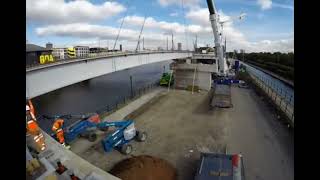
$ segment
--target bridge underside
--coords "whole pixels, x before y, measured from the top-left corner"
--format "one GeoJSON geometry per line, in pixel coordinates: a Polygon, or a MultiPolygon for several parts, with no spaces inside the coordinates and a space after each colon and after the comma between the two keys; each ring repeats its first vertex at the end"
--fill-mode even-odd
{"type": "Polygon", "coordinates": [[[32,98],[55,90],[66,86],[107,74],[117,71],[120,71],[125,69],[143,65],[153,63],[175,59],[182,58],[191,57],[192,54],[187,52],[174,52],[170,53],[156,53],[142,54],[101,58],[99,59],[78,61],[54,65],[46,68],[42,68],[31,70],[26,72],[26,98],[32,98]]]}

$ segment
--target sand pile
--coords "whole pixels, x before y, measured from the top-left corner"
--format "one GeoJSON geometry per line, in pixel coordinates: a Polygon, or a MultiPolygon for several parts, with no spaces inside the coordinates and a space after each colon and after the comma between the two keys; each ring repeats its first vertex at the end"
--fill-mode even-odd
{"type": "Polygon", "coordinates": [[[176,180],[176,169],[168,162],[162,159],[146,155],[142,155],[140,156],[135,156],[124,160],[115,165],[111,170],[110,173],[122,179],[123,180],[176,180]]]}

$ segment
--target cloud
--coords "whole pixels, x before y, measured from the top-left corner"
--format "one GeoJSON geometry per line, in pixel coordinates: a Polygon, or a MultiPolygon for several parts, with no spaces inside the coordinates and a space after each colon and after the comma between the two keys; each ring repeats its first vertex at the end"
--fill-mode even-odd
{"type": "MultiPolygon", "coordinates": [[[[152,17],[147,17],[145,23],[144,28],[150,28],[160,30],[163,32],[168,32],[181,33],[185,32],[185,30],[184,26],[179,23],[175,22],[158,21],[156,20],[152,17]]],[[[137,16],[127,16],[124,23],[127,25],[139,26],[139,27],[143,24],[144,18],[145,17],[137,16]]],[[[119,22],[121,21],[120,19],[119,22]]]]}
{"type": "Polygon", "coordinates": [[[294,39],[292,38],[288,38],[290,39],[275,40],[277,41],[263,40],[258,42],[254,42],[250,44],[250,47],[248,52],[294,52],[294,39]]]}
{"type": "Polygon", "coordinates": [[[291,5],[286,4],[272,3],[273,8],[274,7],[277,7],[291,10],[294,10],[294,7],[291,5]]]}
{"type": "Polygon", "coordinates": [[[169,14],[171,17],[177,17],[179,14],[177,12],[174,12],[169,14]]]}
{"type": "MultiPolygon", "coordinates": [[[[205,7],[197,10],[191,10],[186,14],[186,18],[192,22],[191,24],[186,27],[189,40],[186,41],[184,25],[176,22],[158,21],[152,17],[147,17],[142,35],[145,40],[146,47],[156,49],[159,45],[166,49],[166,40],[168,36],[171,43],[171,37],[167,34],[173,32],[174,34],[174,43],[181,42],[184,50],[188,46],[190,50],[194,46],[192,45],[193,37],[197,35],[199,44],[209,44],[213,45],[214,38],[209,20],[209,12],[205,7]]],[[[87,23],[71,23],[69,24],[64,24],[52,25],[36,28],[36,34],[41,37],[48,36],[77,37],[85,40],[96,39],[107,39],[113,42],[118,32],[118,27],[99,25],[95,25],[87,23]]],[[[272,52],[277,51],[286,52],[293,51],[293,35],[287,39],[281,39],[284,36],[277,37],[281,40],[275,41],[267,40],[254,42],[248,41],[246,35],[236,28],[231,21],[224,24],[223,31],[223,35],[227,37],[227,50],[232,51],[235,49],[244,49],[248,52],[253,52],[268,51],[272,52]]],[[[121,29],[120,39],[121,43],[126,46],[126,49],[135,49],[140,30],[144,17],[138,16],[127,16],[125,19],[126,28],[121,29]]],[[[218,11],[221,22],[232,18],[221,11],[218,11]]]]}
{"type": "Polygon", "coordinates": [[[271,8],[272,6],[272,1],[270,0],[257,0],[258,5],[260,6],[262,10],[266,10],[271,8]]]}
{"type": "Polygon", "coordinates": [[[165,7],[171,5],[182,5],[182,1],[184,5],[189,7],[193,7],[194,6],[198,7],[200,0],[158,0],[158,3],[163,7],[165,7]]]}
{"type": "Polygon", "coordinates": [[[26,17],[27,21],[31,21],[43,23],[66,23],[85,22],[89,22],[93,21],[102,20],[118,14],[126,10],[124,6],[116,2],[107,1],[102,4],[92,4],[91,2],[82,0],[77,0],[65,2],[64,0],[26,0],[26,17]]]}
{"type": "Polygon", "coordinates": [[[199,24],[203,26],[208,26],[210,25],[209,16],[209,12],[207,8],[203,8],[195,10],[190,10],[188,13],[187,11],[186,18],[190,19],[193,23],[199,24]]]}
{"type": "MultiPolygon", "coordinates": [[[[116,38],[118,32],[118,28],[113,27],[109,26],[98,25],[94,25],[86,23],[74,23],[70,24],[50,25],[48,26],[36,28],[36,34],[41,37],[46,36],[59,36],[66,37],[66,36],[70,37],[87,38],[91,38],[110,39],[115,39],[115,36],[116,38]]],[[[123,29],[122,28],[120,37],[121,39],[132,40],[137,40],[140,31],[136,30],[128,29],[123,29]]],[[[154,33],[144,33],[144,37],[149,39],[152,40],[157,40],[161,39],[158,34],[154,33]]]]}

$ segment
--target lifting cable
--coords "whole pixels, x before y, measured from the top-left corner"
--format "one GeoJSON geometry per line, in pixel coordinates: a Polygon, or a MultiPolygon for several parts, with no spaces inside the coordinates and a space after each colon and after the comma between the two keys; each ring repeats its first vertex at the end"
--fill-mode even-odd
{"type": "Polygon", "coordinates": [[[186,28],[186,24],[185,11],[184,4],[184,0],[181,0],[182,10],[182,12],[184,23],[185,39],[186,43],[186,50],[189,50],[188,43],[188,36],[187,32],[188,30],[186,28]]]}
{"type": "Polygon", "coordinates": [[[137,44],[135,52],[136,51],[137,53],[139,47],[139,51],[140,49],[140,40],[141,36],[145,23],[147,17],[145,14],[144,20],[142,25],[141,30],[139,35],[137,44]]]}
{"type": "MultiPolygon", "coordinates": [[[[130,10],[128,10],[127,10],[123,18],[120,26],[119,29],[115,42],[113,47],[113,51],[114,51],[119,37],[123,24],[126,17],[128,13],[128,11],[130,10]]],[[[127,3],[126,4],[128,8],[129,9],[129,4],[131,3],[128,3],[132,1],[128,0],[127,1],[127,3]]]]}

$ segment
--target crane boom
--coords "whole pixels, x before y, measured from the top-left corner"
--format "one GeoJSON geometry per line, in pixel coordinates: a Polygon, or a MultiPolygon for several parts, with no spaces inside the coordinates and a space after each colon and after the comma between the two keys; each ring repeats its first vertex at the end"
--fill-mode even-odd
{"type": "Polygon", "coordinates": [[[213,0],[207,0],[207,3],[210,15],[209,16],[214,36],[214,41],[217,53],[219,68],[219,72],[221,75],[225,75],[226,71],[226,64],[225,59],[223,53],[223,49],[221,45],[221,41],[220,34],[218,27],[218,21],[217,16],[216,9],[214,5],[213,0]]]}

